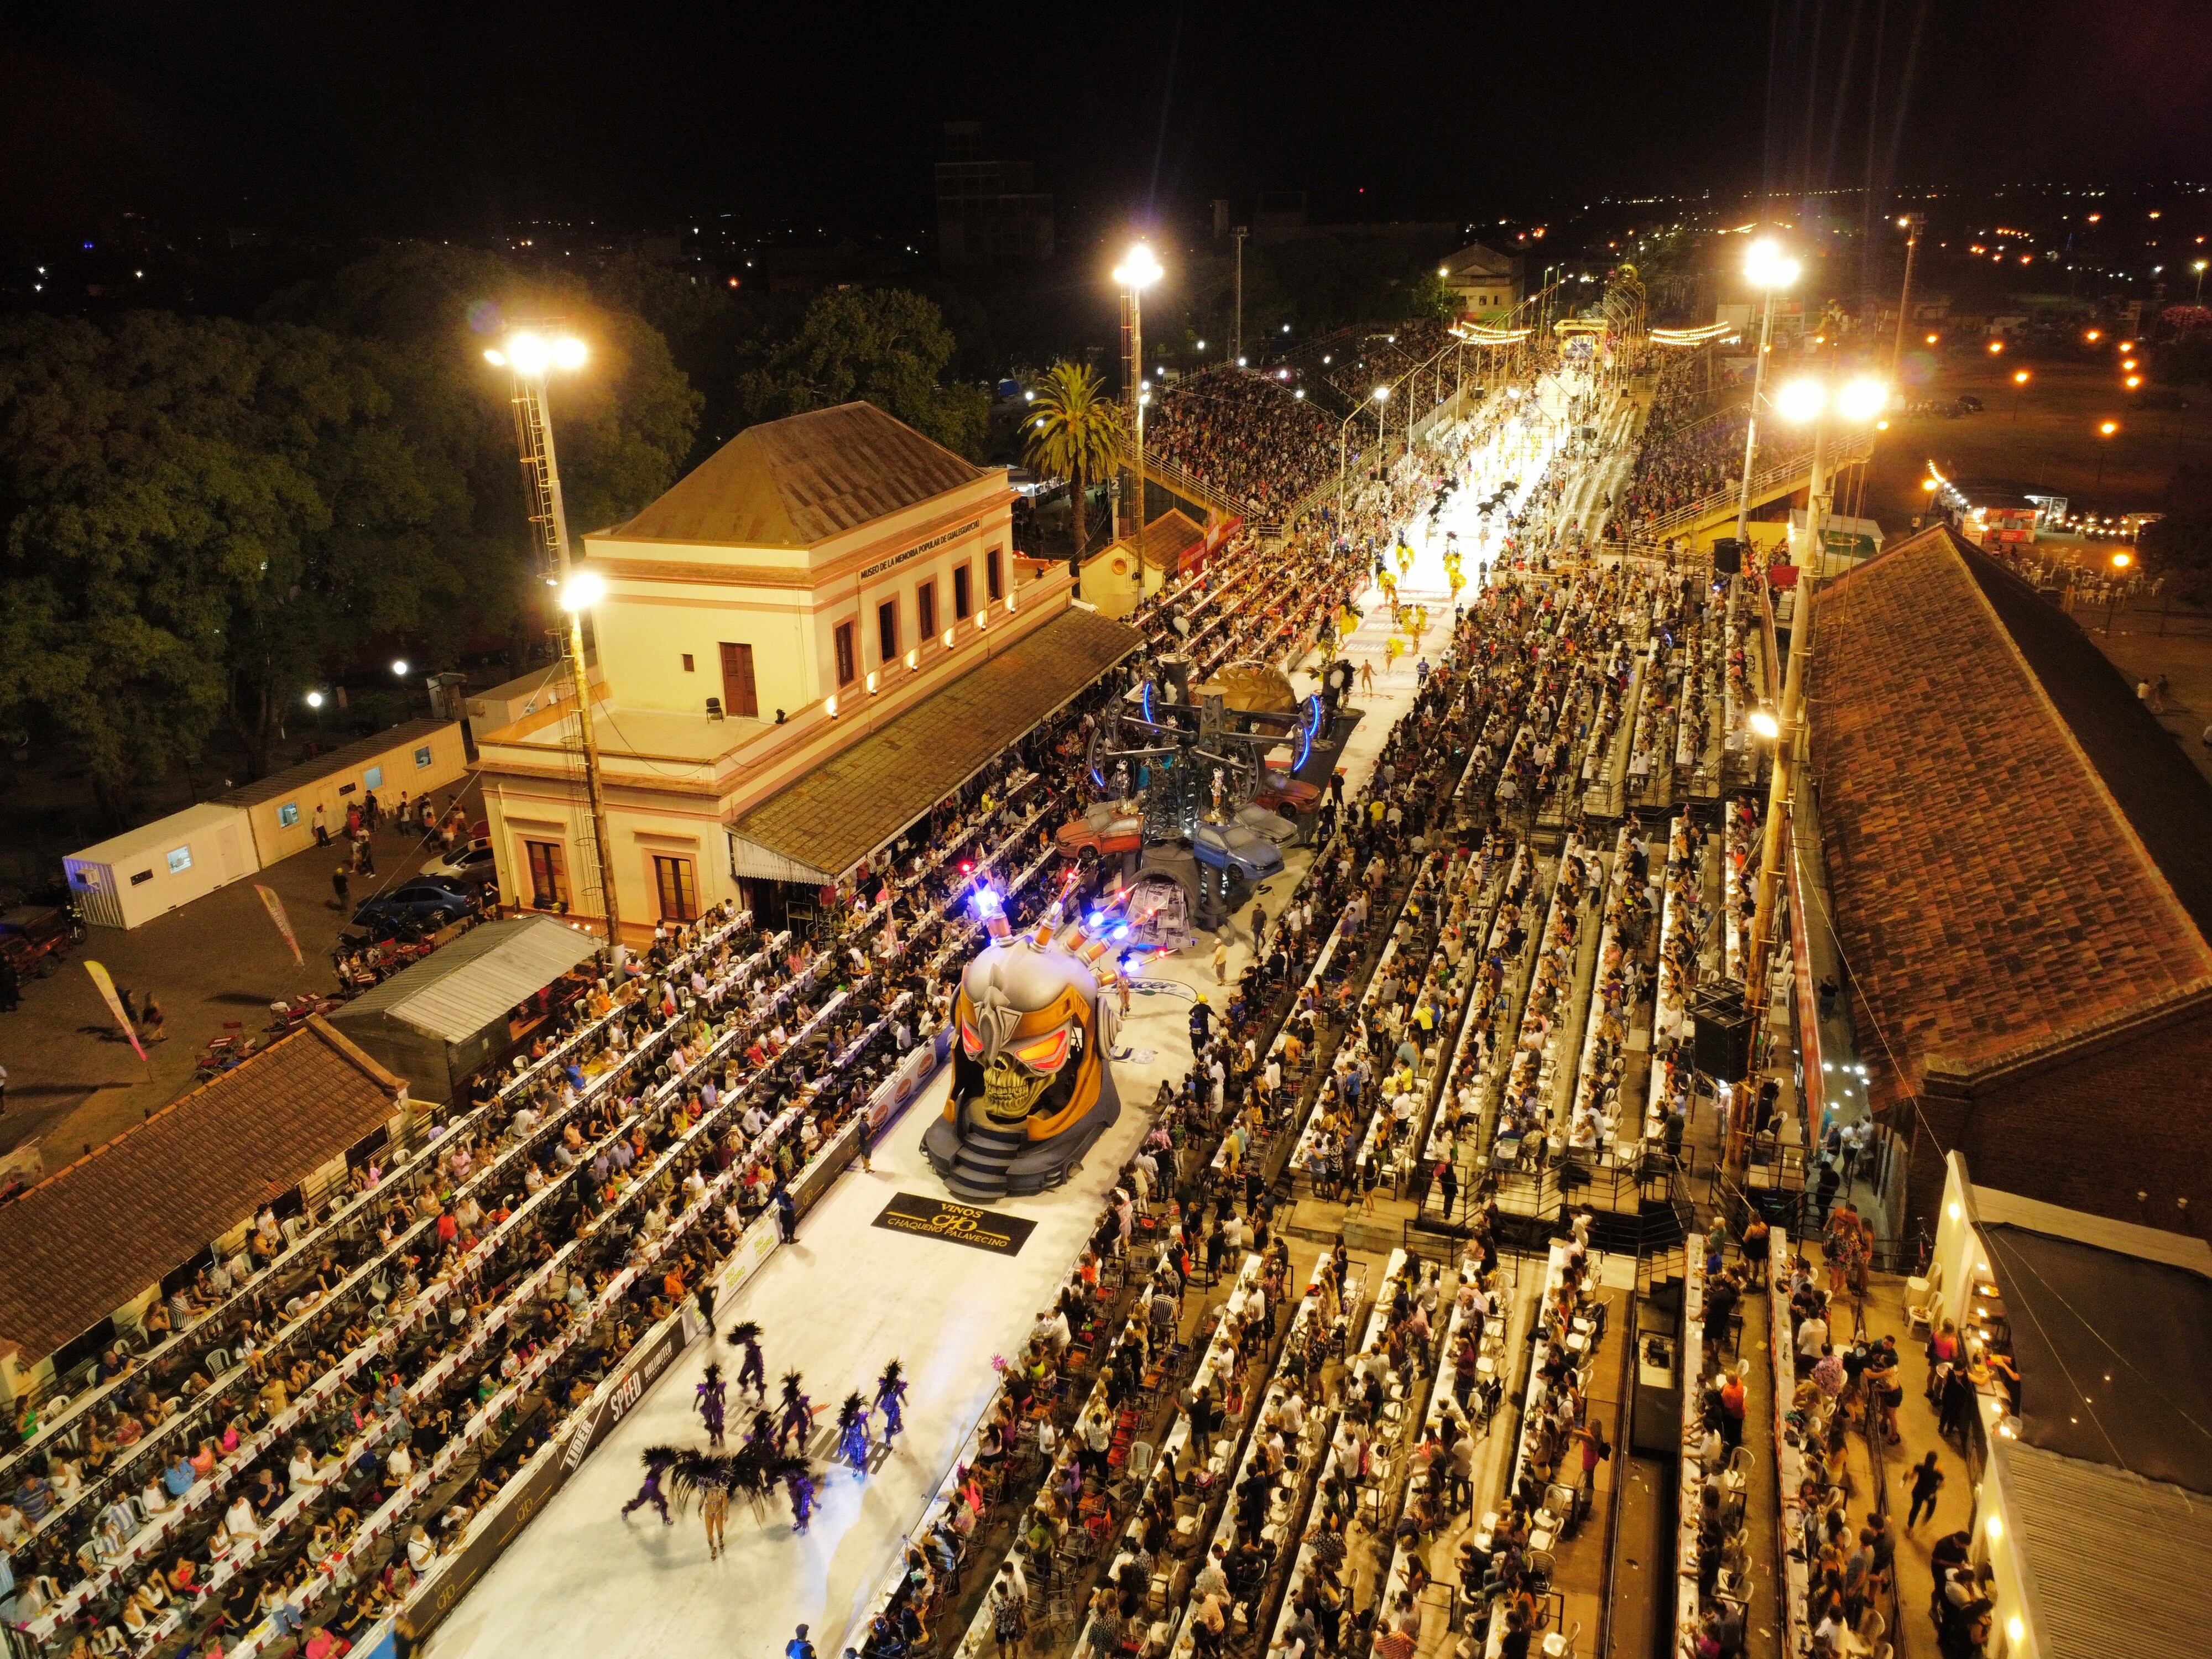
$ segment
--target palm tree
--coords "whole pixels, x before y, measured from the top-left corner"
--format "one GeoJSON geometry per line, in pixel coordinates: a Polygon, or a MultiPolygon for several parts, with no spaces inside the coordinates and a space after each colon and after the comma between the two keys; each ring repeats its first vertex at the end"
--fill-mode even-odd
{"type": "Polygon", "coordinates": [[[1034,401],[1024,423],[1024,458],[1039,477],[1066,477],[1071,480],[1073,507],[1073,549],[1071,568],[1079,577],[1086,541],[1086,484],[1109,476],[1120,462],[1124,428],[1119,404],[1105,394],[1098,376],[1089,367],[1062,361],[1046,372],[1034,389],[1034,401]]]}

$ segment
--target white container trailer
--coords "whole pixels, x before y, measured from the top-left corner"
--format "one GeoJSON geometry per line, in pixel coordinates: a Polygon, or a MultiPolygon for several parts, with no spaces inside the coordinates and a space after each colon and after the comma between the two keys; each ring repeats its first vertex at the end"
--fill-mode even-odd
{"type": "Polygon", "coordinates": [[[90,924],[128,930],[259,870],[248,814],[238,806],[210,802],[197,805],[87,848],[65,859],[68,882],[90,924]]]}

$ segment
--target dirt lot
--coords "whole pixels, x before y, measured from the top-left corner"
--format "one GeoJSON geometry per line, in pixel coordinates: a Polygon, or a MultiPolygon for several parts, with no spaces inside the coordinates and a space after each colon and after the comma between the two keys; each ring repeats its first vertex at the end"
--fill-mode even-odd
{"type": "MultiPolygon", "coordinates": [[[[8,1071],[7,1110],[0,1121],[0,1155],[35,1138],[48,1170],[138,1121],[191,1085],[198,1054],[234,1020],[246,1035],[263,1034],[270,1023],[270,1002],[307,991],[330,993],[337,981],[328,956],[349,915],[335,908],[331,877],[342,855],[333,849],[310,849],[131,931],[95,927],[52,977],[26,981],[19,1010],[0,1016],[0,1061],[8,1071]],[[100,961],[137,1004],[151,993],[164,1009],[168,1040],[150,1046],[144,1066],[120,1035],[82,964],[88,958],[100,961]],[[270,884],[283,897],[306,963],[296,967],[254,890],[255,882],[270,884]]],[[[387,827],[374,838],[377,874],[350,878],[353,904],[418,868],[424,859],[416,840],[387,827]]]]}
{"type": "MultiPolygon", "coordinates": [[[[1892,536],[1906,531],[1911,516],[1923,510],[1920,482],[1931,459],[1946,477],[2000,489],[2064,494],[2074,507],[2112,515],[2159,508],[2177,465],[2212,463],[2212,394],[2192,397],[2187,408],[2171,410],[2137,408],[2108,368],[1972,353],[1942,359],[1931,380],[1906,388],[1909,398],[1947,400],[1966,392],[1983,398],[1984,412],[1960,418],[1898,416],[1880,439],[1864,488],[1864,515],[1875,518],[1892,536]],[[2099,437],[2098,426],[2109,418],[2121,428],[2109,441],[2099,437]],[[2032,376],[2026,387],[2015,387],[2009,376],[2023,368],[2032,376]]],[[[1838,510],[1851,510],[1839,493],[1838,510]]]]}

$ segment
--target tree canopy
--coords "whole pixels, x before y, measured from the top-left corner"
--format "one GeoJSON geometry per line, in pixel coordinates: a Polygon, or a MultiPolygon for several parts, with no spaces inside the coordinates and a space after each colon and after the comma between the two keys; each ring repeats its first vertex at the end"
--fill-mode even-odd
{"type": "Polygon", "coordinates": [[[447,248],[398,248],[278,299],[253,323],[134,312],[104,324],[27,314],[0,319],[0,727],[20,741],[58,740],[83,759],[105,810],[119,815],[131,785],[190,759],[226,724],[254,775],[263,770],[292,701],[381,641],[410,641],[424,658],[527,637],[538,598],[526,567],[526,524],[506,379],[483,361],[484,343],[511,319],[562,315],[593,347],[588,370],[559,382],[554,401],[566,496],[576,531],[617,521],[666,489],[690,453],[700,404],[659,332],[632,312],[597,304],[580,283],[530,283],[488,257],[447,248]]]}
{"type": "Polygon", "coordinates": [[[739,377],[738,402],[746,420],[769,420],[857,399],[869,401],[945,447],[971,459],[982,459],[989,412],[989,396],[979,386],[959,384],[950,377],[957,345],[936,304],[905,289],[850,288],[821,294],[809,306],[794,336],[767,350],[759,363],[739,377]]]}

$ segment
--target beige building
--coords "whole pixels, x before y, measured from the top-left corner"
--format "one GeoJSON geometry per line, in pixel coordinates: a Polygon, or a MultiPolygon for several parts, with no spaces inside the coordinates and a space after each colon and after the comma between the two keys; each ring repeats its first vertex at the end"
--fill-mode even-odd
{"type": "MultiPolygon", "coordinates": [[[[777,915],[781,899],[762,884],[817,887],[849,875],[1136,642],[1135,632],[1072,604],[1065,567],[1026,565],[1013,556],[1006,475],[968,463],[866,403],[854,403],[749,428],[629,522],[585,537],[578,568],[602,577],[606,596],[589,614],[594,651],[592,720],[603,763],[618,911],[630,936],[734,896],[777,915]]],[[[479,737],[484,799],[507,904],[601,915],[570,702],[552,700],[479,737]]]]}
{"type": "Polygon", "coordinates": [[[1520,301],[1519,259],[1515,256],[1499,252],[1477,243],[1457,252],[1441,263],[1440,273],[1462,315],[1480,316],[1490,313],[1509,310],[1520,301]]]}

